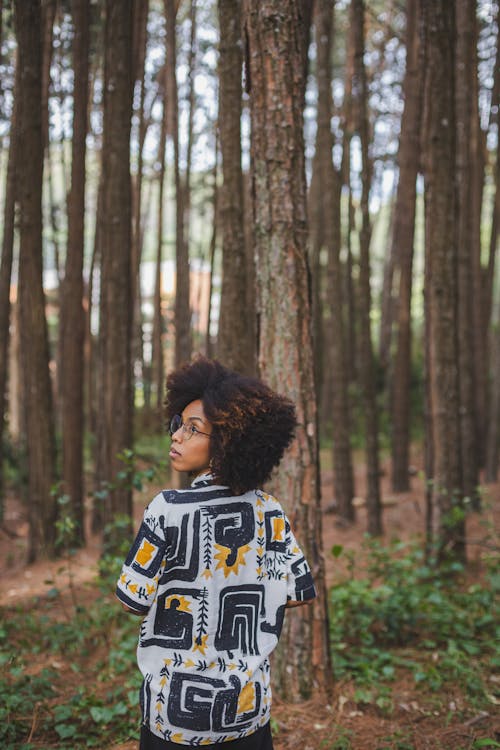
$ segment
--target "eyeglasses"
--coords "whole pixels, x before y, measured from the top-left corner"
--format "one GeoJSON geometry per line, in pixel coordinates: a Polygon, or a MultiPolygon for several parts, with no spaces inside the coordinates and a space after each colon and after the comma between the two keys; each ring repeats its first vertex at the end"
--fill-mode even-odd
{"type": "Polygon", "coordinates": [[[186,423],[182,421],[181,415],[177,414],[172,417],[170,422],[169,429],[170,435],[173,436],[175,432],[182,428],[183,435],[183,439],[187,441],[194,435],[197,434],[204,435],[209,437],[212,436],[208,433],[198,430],[194,424],[190,422],[186,423]]]}

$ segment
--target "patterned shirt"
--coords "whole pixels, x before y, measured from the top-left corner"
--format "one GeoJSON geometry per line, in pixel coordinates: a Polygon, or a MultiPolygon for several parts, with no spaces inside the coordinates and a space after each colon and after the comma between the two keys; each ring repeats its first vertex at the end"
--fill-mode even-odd
{"type": "Polygon", "coordinates": [[[257,489],[235,497],[227,487],[212,484],[209,474],[196,478],[189,490],[166,490],[159,493],[146,509],[141,527],[126,559],[117,586],[117,596],[127,606],[145,615],[141,625],[138,648],[138,664],[144,678],[141,693],[142,721],[159,737],[182,745],[195,746],[238,739],[254,732],[269,720],[271,701],[269,656],[278,643],[287,601],[303,601],[314,598],[316,594],[310,570],[283,510],[275,498],[257,489]]]}

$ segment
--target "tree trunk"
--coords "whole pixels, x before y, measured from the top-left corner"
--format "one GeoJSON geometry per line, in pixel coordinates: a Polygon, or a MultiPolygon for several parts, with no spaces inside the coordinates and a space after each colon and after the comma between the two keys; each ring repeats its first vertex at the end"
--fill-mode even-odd
{"type": "Polygon", "coordinates": [[[216,248],[217,244],[218,224],[219,190],[218,185],[218,161],[219,157],[218,150],[218,144],[217,129],[216,127],[214,157],[213,178],[212,207],[213,219],[211,236],[208,255],[209,255],[209,282],[206,337],[205,340],[205,355],[210,358],[213,356],[213,347],[211,335],[212,313],[213,287],[216,248]]]}
{"type": "Polygon", "coordinates": [[[220,189],[220,209],[222,241],[222,281],[217,348],[219,358],[229,367],[248,374],[255,370],[255,311],[247,306],[246,289],[247,282],[245,241],[243,217],[244,212],[243,183],[241,160],[241,82],[242,58],[240,0],[218,0],[220,36],[219,63],[219,129],[222,158],[223,183],[220,189]]]}
{"type": "Polygon", "coordinates": [[[22,365],[24,390],[23,395],[24,422],[27,436],[29,512],[30,528],[28,558],[32,562],[41,554],[51,555],[54,551],[55,535],[56,503],[51,492],[55,478],[55,439],[49,366],[49,353],[43,285],[42,240],[42,186],[43,172],[41,51],[40,34],[40,2],[15,1],[16,30],[18,43],[18,62],[20,71],[18,144],[19,153],[23,154],[23,169],[18,173],[20,209],[19,303],[22,365]]]}
{"type": "MultiPolygon", "coordinates": [[[[492,169],[493,173],[493,194],[492,217],[486,278],[486,291],[484,295],[483,316],[483,328],[487,335],[490,328],[492,309],[493,291],[495,275],[495,264],[497,251],[500,213],[500,149],[497,142],[496,159],[492,169]]],[[[491,97],[489,119],[489,128],[499,126],[500,120],[500,29],[500,5],[497,12],[497,25],[496,54],[494,79],[491,97]]]]}
{"type": "Polygon", "coordinates": [[[137,164],[135,179],[132,185],[132,246],[131,269],[132,299],[133,314],[132,319],[132,354],[133,372],[136,366],[140,368],[140,376],[145,391],[145,376],[142,323],[142,299],[140,279],[143,233],[141,217],[143,176],[143,150],[146,134],[146,126],[144,109],[145,97],[145,83],[144,79],[147,38],[147,26],[149,7],[149,0],[134,0],[133,9],[133,71],[134,83],[139,84],[140,93],[137,114],[138,121],[137,132],[138,143],[137,164]]]}
{"type": "Polygon", "coordinates": [[[381,512],[378,423],[378,414],[376,398],[376,375],[371,336],[370,244],[371,232],[369,209],[369,199],[372,169],[369,157],[368,91],[364,61],[364,0],[351,0],[351,28],[354,34],[355,76],[353,83],[353,102],[359,119],[357,125],[360,139],[362,162],[362,170],[361,174],[362,190],[360,203],[361,211],[361,226],[359,234],[359,344],[360,357],[359,370],[362,389],[365,420],[366,460],[367,468],[367,523],[368,533],[379,536],[382,532],[382,516],[381,512]]]}
{"type": "Polygon", "coordinates": [[[416,185],[420,155],[419,149],[420,117],[422,102],[422,80],[420,72],[422,68],[419,47],[418,22],[420,0],[410,0],[407,4],[407,55],[406,70],[403,88],[404,108],[402,119],[398,159],[399,165],[399,176],[391,253],[398,253],[399,281],[397,319],[397,343],[392,386],[392,487],[394,492],[404,492],[409,490],[410,416],[411,338],[411,311],[416,200],[416,185]]]}
{"type": "Polygon", "coordinates": [[[455,19],[453,6],[444,0],[422,0],[423,20],[426,37],[426,56],[424,98],[426,152],[424,172],[425,186],[426,264],[429,325],[429,355],[428,360],[430,395],[430,428],[433,450],[433,475],[426,478],[432,486],[432,516],[430,520],[432,539],[440,559],[450,556],[463,558],[465,553],[464,539],[465,526],[461,511],[461,489],[460,452],[458,322],[456,214],[454,175],[455,171],[454,46],[455,19]]]}
{"type": "Polygon", "coordinates": [[[461,445],[462,488],[465,496],[471,499],[477,498],[478,466],[475,399],[474,360],[473,299],[473,239],[471,230],[474,225],[470,187],[472,175],[471,122],[470,93],[474,90],[474,81],[477,71],[474,67],[476,39],[474,35],[476,6],[475,0],[462,0],[456,7],[457,40],[456,45],[456,89],[455,93],[456,121],[457,242],[458,248],[458,320],[461,445]]]}
{"type": "Polygon", "coordinates": [[[488,424],[487,444],[485,474],[485,481],[489,483],[497,482],[498,478],[498,470],[500,446],[500,319],[496,326],[496,330],[492,338],[492,361],[493,365],[492,372],[490,404],[489,412],[490,416],[488,424]]]}
{"type": "Polygon", "coordinates": [[[158,182],[158,208],[157,231],[157,245],[153,310],[152,347],[152,392],[156,392],[156,402],[155,407],[158,420],[161,421],[161,412],[163,397],[164,367],[163,348],[163,336],[161,271],[162,259],[163,237],[164,195],[165,173],[165,155],[167,128],[166,99],[166,80],[167,70],[165,65],[161,75],[163,79],[162,92],[162,116],[157,161],[159,165],[158,182]]]}
{"type": "Polygon", "coordinates": [[[189,249],[184,240],[184,221],[183,194],[180,176],[179,152],[178,113],[178,102],[176,72],[176,19],[177,3],[173,0],[164,0],[166,23],[166,64],[168,81],[167,92],[167,103],[170,108],[169,125],[169,131],[173,140],[176,207],[176,273],[175,296],[175,366],[190,360],[192,347],[191,336],[190,283],[189,249]]]}
{"type": "Polygon", "coordinates": [[[17,141],[17,105],[19,93],[19,67],[16,62],[14,101],[9,134],[9,146],[3,215],[4,215],[1,262],[0,267],[0,524],[3,519],[3,439],[5,424],[5,417],[7,402],[7,390],[11,309],[10,294],[13,260],[16,189],[17,141]]]}
{"type": "Polygon", "coordinates": [[[84,418],[83,409],[85,314],[83,306],[84,219],[85,211],[85,166],[87,122],[89,57],[89,6],[87,0],[73,0],[72,8],[74,31],[73,51],[74,85],[73,99],[74,103],[71,176],[71,190],[68,201],[68,242],[65,272],[61,298],[61,327],[60,386],[62,398],[62,476],[64,492],[69,495],[74,519],[76,523],[75,540],[82,544],[84,539],[83,448],[84,418]]]}
{"type": "Polygon", "coordinates": [[[380,366],[384,373],[386,382],[390,382],[392,373],[390,371],[392,364],[391,359],[392,355],[393,331],[396,315],[395,310],[396,306],[395,283],[395,273],[399,258],[399,249],[394,243],[395,203],[391,196],[389,227],[387,233],[387,254],[384,260],[384,267],[380,306],[380,318],[378,355],[380,366]]]}
{"type": "Polygon", "coordinates": [[[330,381],[332,404],[334,487],[337,513],[343,520],[354,521],[355,511],[353,504],[354,485],[350,441],[350,417],[344,330],[342,278],[340,260],[340,177],[335,171],[332,159],[333,142],[330,125],[332,115],[331,68],[332,25],[334,3],[330,0],[318,0],[315,19],[317,47],[318,120],[316,143],[317,158],[315,162],[317,170],[318,200],[321,204],[323,241],[328,253],[328,292],[330,311],[328,343],[331,350],[332,371],[330,381]]]}
{"type": "Polygon", "coordinates": [[[182,185],[183,197],[182,203],[183,215],[183,241],[186,246],[184,252],[189,258],[190,234],[191,196],[191,183],[192,155],[194,136],[195,94],[194,81],[196,72],[195,68],[196,64],[196,31],[197,9],[197,0],[191,0],[190,5],[190,40],[188,60],[187,79],[187,91],[186,102],[188,109],[187,141],[186,148],[186,166],[184,180],[182,185]]]}
{"type": "MultiPolygon", "coordinates": [[[[471,178],[470,193],[472,225],[470,229],[472,246],[473,282],[473,358],[475,369],[474,377],[475,385],[476,437],[476,449],[480,466],[484,466],[486,426],[487,422],[486,411],[486,403],[488,364],[487,332],[484,328],[483,309],[484,291],[481,258],[481,215],[483,199],[484,164],[484,135],[480,124],[479,97],[477,73],[477,57],[476,44],[473,44],[472,68],[476,72],[472,77],[472,88],[468,93],[471,121],[470,139],[471,147],[471,178]]],[[[476,14],[472,19],[473,37],[477,42],[476,14]]]]}
{"type": "Polygon", "coordinates": [[[250,83],[252,188],[254,219],[254,241],[259,270],[259,366],[262,377],[275,389],[286,393],[296,404],[298,420],[297,438],[283,461],[276,482],[277,495],[287,501],[289,514],[312,568],[319,594],[314,606],[298,612],[285,620],[275,671],[276,682],[288,700],[311,694],[312,689],[326,687],[331,679],[323,556],[322,552],[317,420],[313,373],[311,301],[309,295],[309,272],[306,247],[307,236],[302,99],[304,67],[300,33],[301,26],[300,3],[295,0],[265,0],[256,4],[249,0],[244,6],[244,25],[247,42],[247,79],[250,83]]]}
{"type": "MultiPolygon", "coordinates": [[[[100,332],[102,379],[100,385],[103,402],[98,415],[99,423],[98,437],[104,475],[100,478],[113,483],[105,507],[105,521],[111,522],[118,513],[132,515],[131,486],[116,479],[124,467],[118,456],[125,450],[132,447],[131,331],[132,313],[129,302],[131,295],[131,188],[129,152],[132,105],[132,60],[130,54],[132,39],[132,3],[120,0],[106,0],[104,90],[104,112],[102,162],[103,186],[101,294],[100,309],[100,332]]],[[[112,549],[120,540],[121,532],[107,530],[107,541],[112,549]]]]}

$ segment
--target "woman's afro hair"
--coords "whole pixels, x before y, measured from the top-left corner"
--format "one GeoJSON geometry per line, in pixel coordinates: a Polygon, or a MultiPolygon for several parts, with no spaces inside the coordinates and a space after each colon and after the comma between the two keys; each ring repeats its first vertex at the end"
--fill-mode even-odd
{"type": "Polygon", "coordinates": [[[200,356],[197,359],[178,368],[167,376],[166,414],[167,424],[175,414],[181,414],[185,407],[194,400],[201,399],[205,415],[212,427],[210,443],[210,467],[215,481],[230,488],[236,495],[260,487],[270,476],[274,467],[278,465],[285,450],[293,440],[296,424],[295,406],[289,399],[274,392],[259,379],[245,376],[230,370],[217,361],[200,356]]]}

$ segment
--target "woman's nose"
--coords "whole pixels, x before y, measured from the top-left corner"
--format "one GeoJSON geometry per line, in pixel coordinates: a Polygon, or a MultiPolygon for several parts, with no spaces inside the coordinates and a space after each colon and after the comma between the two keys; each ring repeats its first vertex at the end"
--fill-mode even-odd
{"type": "Polygon", "coordinates": [[[182,441],[184,433],[183,426],[184,425],[180,425],[178,429],[172,434],[172,441],[178,442],[182,441]]]}

